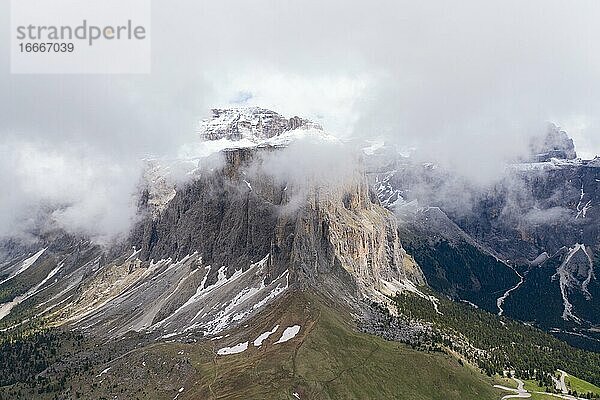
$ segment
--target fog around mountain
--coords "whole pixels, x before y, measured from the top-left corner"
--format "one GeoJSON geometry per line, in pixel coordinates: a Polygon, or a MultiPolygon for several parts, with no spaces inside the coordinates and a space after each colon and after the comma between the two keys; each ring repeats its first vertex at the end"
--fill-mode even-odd
{"type": "MultiPolygon", "coordinates": [[[[591,158],[600,152],[599,118],[600,52],[598,46],[600,5],[592,1],[569,3],[555,1],[463,2],[456,4],[433,2],[384,1],[369,7],[362,3],[305,1],[197,2],[191,0],[169,3],[154,1],[152,35],[153,55],[152,74],[146,76],[10,75],[8,57],[3,57],[0,66],[0,181],[5,189],[1,191],[0,235],[26,231],[42,205],[62,205],[55,219],[68,229],[107,236],[124,232],[135,217],[135,198],[145,157],[177,157],[183,145],[198,140],[194,127],[211,107],[259,105],[289,115],[308,117],[343,139],[380,140],[411,150],[415,159],[437,163],[482,186],[497,180],[507,160],[526,153],[531,136],[543,133],[549,120],[572,134],[580,157],[591,158]]],[[[8,1],[0,4],[0,24],[9,26],[8,1]]],[[[1,36],[0,53],[8,54],[8,37],[1,36]]]]}

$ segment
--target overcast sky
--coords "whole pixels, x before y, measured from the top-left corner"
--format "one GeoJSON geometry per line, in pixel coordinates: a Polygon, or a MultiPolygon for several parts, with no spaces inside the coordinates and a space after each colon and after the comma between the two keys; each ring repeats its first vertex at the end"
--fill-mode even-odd
{"type": "MultiPolygon", "coordinates": [[[[8,29],[3,29],[0,45],[0,176],[0,234],[15,229],[15,214],[30,215],[35,206],[47,200],[72,204],[70,219],[103,219],[106,232],[120,229],[125,213],[107,218],[108,202],[121,201],[128,211],[131,203],[128,191],[139,175],[139,159],[148,155],[175,154],[181,144],[194,140],[194,125],[212,106],[259,105],[287,114],[298,114],[316,119],[338,136],[385,139],[407,147],[415,147],[423,157],[447,163],[462,171],[492,176],[496,169],[472,168],[475,163],[495,165],[523,149],[529,136],[542,132],[548,120],[557,123],[574,137],[579,155],[589,158],[600,153],[600,3],[596,1],[379,1],[375,2],[306,0],[286,1],[177,0],[152,2],[152,75],[10,75],[8,29]],[[123,191],[120,201],[113,193],[116,187],[123,191]],[[63,171],[81,171],[73,176],[63,171]]],[[[7,0],[0,4],[0,26],[10,26],[7,0]]]]}

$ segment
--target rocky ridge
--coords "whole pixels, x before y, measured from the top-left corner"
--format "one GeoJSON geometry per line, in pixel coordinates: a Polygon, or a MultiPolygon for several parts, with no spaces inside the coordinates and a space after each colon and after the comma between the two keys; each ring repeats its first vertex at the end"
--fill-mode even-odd
{"type": "Polygon", "coordinates": [[[246,108],[241,108],[213,109],[211,117],[201,121],[198,130],[202,139],[209,140],[213,140],[226,139],[236,141],[244,138],[259,139],[267,139],[279,136],[286,132],[298,129],[312,129],[323,130],[320,125],[309,120],[296,116],[289,118],[284,117],[273,111],[257,107],[250,107],[246,108]]]}
{"type": "MultiPolygon", "coordinates": [[[[158,338],[212,336],[239,325],[288,290],[315,290],[360,312],[365,297],[385,302],[385,295],[426,283],[421,270],[401,246],[393,214],[378,204],[363,175],[359,174],[333,188],[316,181],[298,184],[274,179],[268,170],[261,170],[263,156],[278,150],[276,146],[228,146],[220,151],[223,162],[212,168],[199,168],[201,160],[187,159],[176,162],[189,168],[187,180],[172,184],[161,178],[161,166],[155,164],[139,204],[143,216],[126,241],[108,252],[90,243],[80,243],[60,248],[52,247],[32,266],[47,265],[48,286],[28,300],[28,305],[37,304],[41,311],[22,319],[25,303],[6,315],[0,322],[4,329],[13,329],[30,319],[43,318],[55,325],[73,326],[106,337],[121,337],[136,332],[158,338]],[[57,273],[51,271],[60,263],[65,265],[57,273]]],[[[318,128],[316,124],[296,117],[288,119],[266,109],[215,111],[213,120],[205,123],[203,138],[207,145],[224,140],[234,143],[242,139],[275,139],[294,132],[318,128]]],[[[4,271],[12,272],[26,256],[8,261],[4,271]]],[[[44,280],[24,273],[18,277],[33,284],[44,280]]],[[[327,134],[316,136],[329,141],[327,134]]]]}

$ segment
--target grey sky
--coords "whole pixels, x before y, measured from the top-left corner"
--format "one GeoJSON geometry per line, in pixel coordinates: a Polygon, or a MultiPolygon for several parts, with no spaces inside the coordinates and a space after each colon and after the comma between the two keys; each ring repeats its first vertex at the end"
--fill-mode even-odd
{"type": "MultiPolygon", "coordinates": [[[[0,180],[5,188],[0,195],[0,234],[15,228],[12,215],[49,198],[82,206],[82,214],[98,216],[107,207],[87,198],[84,192],[62,198],[19,182],[19,178],[34,182],[28,174],[44,173],[42,166],[24,167],[22,158],[13,156],[24,151],[46,152],[74,168],[88,168],[89,174],[77,180],[106,192],[118,187],[126,198],[139,172],[139,159],[147,155],[175,154],[181,144],[195,139],[193,128],[197,119],[206,114],[209,107],[241,102],[317,119],[337,135],[365,138],[383,137],[405,147],[416,147],[420,157],[444,163],[468,174],[476,170],[481,180],[493,177],[502,161],[523,149],[528,137],[541,131],[548,120],[558,123],[574,137],[579,153],[587,158],[600,153],[600,23],[600,4],[596,1],[380,1],[376,2],[304,0],[213,1],[181,0],[152,2],[153,73],[147,76],[37,75],[9,75],[8,28],[0,39],[0,180]],[[105,173],[110,167],[119,169],[121,173],[105,173]],[[487,168],[472,168],[476,164],[485,164],[487,168]]],[[[52,186],[72,190],[73,181],[47,169],[52,186]]],[[[9,27],[8,0],[0,4],[0,26],[9,27]]],[[[106,217],[106,232],[120,228],[113,217],[106,217]]],[[[40,162],[40,157],[29,157],[28,164],[40,162]]]]}

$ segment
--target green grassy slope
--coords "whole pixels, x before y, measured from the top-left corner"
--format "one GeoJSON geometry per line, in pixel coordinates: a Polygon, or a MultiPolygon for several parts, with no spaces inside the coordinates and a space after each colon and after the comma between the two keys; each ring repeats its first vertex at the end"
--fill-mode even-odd
{"type": "Polygon", "coordinates": [[[60,372],[65,368],[56,366],[47,371],[48,386],[21,384],[0,388],[0,399],[29,398],[52,399],[58,394],[58,398],[82,398],[173,399],[176,395],[178,400],[195,399],[292,399],[295,392],[303,399],[424,399],[498,400],[502,393],[491,386],[492,381],[477,371],[461,364],[453,357],[439,353],[421,352],[399,343],[386,341],[377,337],[357,332],[347,311],[327,304],[315,295],[293,292],[281,299],[252,320],[245,326],[227,333],[231,335],[214,341],[202,339],[195,342],[191,337],[187,343],[173,342],[157,342],[139,345],[137,337],[129,342],[110,342],[94,345],[89,357],[96,361],[89,367],[85,360],[68,367],[71,372],[67,381],[57,394],[60,372]],[[216,349],[246,341],[251,342],[247,350],[236,355],[216,356],[216,349]],[[275,344],[284,328],[295,324],[301,325],[300,333],[287,343],[275,344]],[[281,327],[259,349],[253,346],[251,341],[277,324],[281,327]]]}
{"type": "Polygon", "coordinates": [[[600,387],[592,384],[586,381],[570,375],[565,377],[565,382],[569,390],[575,391],[580,395],[589,393],[593,393],[595,396],[600,397],[600,387]]]}
{"type": "Polygon", "coordinates": [[[461,365],[452,357],[415,351],[406,346],[364,334],[356,333],[331,309],[323,308],[317,326],[301,346],[297,354],[297,375],[302,385],[308,388],[309,398],[342,399],[355,398],[366,399],[476,399],[497,398],[496,391],[490,387],[490,382],[479,373],[461,365]]]}

